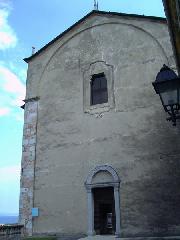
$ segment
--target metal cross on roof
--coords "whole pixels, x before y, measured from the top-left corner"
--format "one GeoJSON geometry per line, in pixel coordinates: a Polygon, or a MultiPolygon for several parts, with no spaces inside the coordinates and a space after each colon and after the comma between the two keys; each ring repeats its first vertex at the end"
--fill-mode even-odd
{"type": "Polygon", "coordinates": [[[94,1],[94,10],[98,10],[98,4],[98,0],[97,1],[95,0],[94,1]]]}

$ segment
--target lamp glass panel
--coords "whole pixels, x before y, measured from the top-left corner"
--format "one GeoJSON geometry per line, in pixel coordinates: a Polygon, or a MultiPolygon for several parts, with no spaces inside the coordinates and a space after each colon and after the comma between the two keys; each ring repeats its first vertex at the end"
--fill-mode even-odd
{"type": "Polygon", "coordinates": [[[168,106],[166,105],[170,105],[177,104],[178,102],[178,92],[176,88],[175,90],[173,90],[165,92],[160,93],[162,101],[163,101],[163,105],[168,106]]]}

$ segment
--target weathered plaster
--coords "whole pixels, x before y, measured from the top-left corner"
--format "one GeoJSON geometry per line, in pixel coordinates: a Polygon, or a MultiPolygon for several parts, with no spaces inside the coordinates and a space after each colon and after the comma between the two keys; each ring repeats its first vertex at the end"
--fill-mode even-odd
{"type": "Polygon", "coordinates": [[[154,92],[151,84],[164,63],[173,65],[172,51],[167,28],[165,24],[146,19],[100,16],[95,16],[88,19],[77,28],[68,33],[35,58],[29,63],[28,76],[27,97],[34,96],[41,96],[38,105],[38,118],[37,129],[35,177],[34,188],[34,206],[39,208],[39,217],[33,220],[33,233],[54,233],[74,235],[86,234],[88,224],[87,219],[88,208],[87,203],[87,194],[84,187],[84,182],[90,170],[99,165],[111,165],[121,177],[120,205],[121,215],[121,237],[139,237],[179,235],[180,231],[179,219],[180,215],[179,188],[180,180],[178,170],[180,166],[179,159],[180,155],[179,148],[180,142],[177,130],[165,121],[165,116],[158,97],[154,92]],[[86,85],[87,78],[83,78],[83,73],[93,62],[102,62],[113,68],[113,90],[114,106],[103,112],[101,107],[90,114],[84,112],[84,92],[89,91],[86,85]]]}
{"type": "MultiPolygon", "coordinates": [[[[159,46],[164,53],[166,57],[166,61],[173,65],[175,65],[174,59],[172,63],[167,60],[173,56],[172,49],[169,38],[168,30],[167,29],[167,25],[163,23],[151,20],[145,19],[138,19],[134,17],[134,19],[126,17],[112,16],[111,17],[107,16],[93,16],[89,17],[86,21],[77,28],[69,32],[60,39],[50,46],[44,52],[39,55],[29,63],[28,71],[27,92],[27,99],[32,97],[39,96],[39,85],[45,71],[49,64],[51,60],[56,54],[59,50],[62,47],[66,44],[71,40],[81,34],[85,31],[88,31],[93,28],[100,27],[104,25],[114,25],[123,24],[131,27],[141,32],[145,32],[147,34],[156,41],[159,46]]],[[[75,59],[79,62],[78,58],[75,59]]]]}

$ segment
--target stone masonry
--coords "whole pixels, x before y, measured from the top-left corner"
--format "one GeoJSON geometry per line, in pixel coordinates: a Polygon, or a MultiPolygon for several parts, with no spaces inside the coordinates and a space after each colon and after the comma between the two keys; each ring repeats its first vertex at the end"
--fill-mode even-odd
{"type": "Polygon", "coordinates": [[[21,184],[20,191],[21,191],[20,196],[20,220],[19,218],[20,223],[24,225],[25,226],[25,230],[24,234],[31,235],[32,235],[32,217],[31,210],[33,206],[33,202],[34,170],[35,162],[36,140],[36,136],[37,118],[38,98],[34,98],[26,100],[25,101],[24,125],[23,135],[22,152],[21,179],[20,186],[21,184]]]}

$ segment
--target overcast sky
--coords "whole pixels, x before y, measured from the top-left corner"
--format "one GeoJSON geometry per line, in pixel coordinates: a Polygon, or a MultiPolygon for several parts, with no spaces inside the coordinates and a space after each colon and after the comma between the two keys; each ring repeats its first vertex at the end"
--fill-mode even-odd
{"type": "MultiPolygon", "coordinates": [[[[23,103],[22,101],[25,97],[25,88],[27,64],[22,59],[31,55],[31,47],[35,46],[37,51],[51,40],[84,16],[93,9],[94,0],[0,0],[0,214],[12,213],[18,214],[19,192],[19,177],[21,157],[22,134],[23,124],[23,111],[20,107],[23,103]]],[[[165,17],[161,0],[99,0],[99,10],[129,13],[154,16],[158,16],[165,17]]]]}

